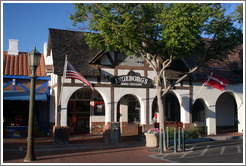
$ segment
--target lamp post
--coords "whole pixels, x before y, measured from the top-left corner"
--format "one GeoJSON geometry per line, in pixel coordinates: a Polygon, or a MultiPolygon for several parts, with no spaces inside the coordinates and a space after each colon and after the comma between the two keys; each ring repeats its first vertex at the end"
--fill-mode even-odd
{"type": "Polygon", "coordinates": [[[30,77],[31,78],[30,95],[29,111],[28,130],[27,147],[27,151],[25,159],[24,157],[24,162],[30,162],[36,160],[34,153],[34,132],[33,134],[34,128],[34,118],[35,100],[35,81],[36,77],[35,72],[37,67],[38,67],[41,55],[36,49],[36,45],[32,51],[28,53],[29,63],[32,73],[30,77]]]}

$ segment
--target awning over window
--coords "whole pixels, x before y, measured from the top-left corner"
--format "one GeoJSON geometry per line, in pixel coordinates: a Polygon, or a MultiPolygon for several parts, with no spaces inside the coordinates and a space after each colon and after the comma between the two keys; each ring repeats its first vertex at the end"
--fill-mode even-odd
{"type": "MultiPolygon", "coordinates": [[[[29,101],[30,99],[30,92],[26,92],[14,91],[4,91],[3,94],[3,100],[24,100],[29,101]]],[[[36,92],[35,95],[35,100],[38,101],[47,101],[47,94],[44,92],[36,92]]]]}

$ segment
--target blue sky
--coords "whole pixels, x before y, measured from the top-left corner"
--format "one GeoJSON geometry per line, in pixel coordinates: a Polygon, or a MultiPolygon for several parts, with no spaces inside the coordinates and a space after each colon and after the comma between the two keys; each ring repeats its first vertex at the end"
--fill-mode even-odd
{"type": "Polygon", "coordinates": [[[65,4],[59,3],[7,3],[3,5],[3,50],[7,51],[9,47],[8,44],[8,39],[19,39],[19,51],[24,52],[28,52],[32,50],[36,44],[38,52],[43,52],[43,46],[44,42],[48,42],[48,28],[67,29],[72,28],[72,22],[69,18],[69,16],[74,10],[74,6],[70,3],[65,4]]]}
{"type": "MultiPolygon", "coordinates": [[[[74,6],[70,3],[4,3],[3,6],[3,50],[6,51],[8,50],[8,39],[19,39],[19,52],[28,52],[33,49],[35,44],[39,52],[43,52],[43,46],[44,42],[48,42],[48,32],[49,34],[48,28],[65,29],[76,30],[72,26],[72,22],[68,16],[74,12],[74,6]]],[[[227,8],[231,11],[239,4],[230,4],[227,8]]]]}

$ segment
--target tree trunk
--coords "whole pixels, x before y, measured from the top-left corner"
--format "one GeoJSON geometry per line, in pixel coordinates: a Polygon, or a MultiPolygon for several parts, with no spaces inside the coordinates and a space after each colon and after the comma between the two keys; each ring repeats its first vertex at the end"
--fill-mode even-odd
{"type": "Polygon", "coordinates": [[[156,77],[156,85],[157,99],[159,114],[159,125],[160,133],[164,134],[163,135],[163,144],[162,148],[163,146],[163,151],[167,151],[165,139],[165,127],[164,112],[163,104],[162,95],[162,89],[159,84],[160,82],[160,77],[156,77]]]}

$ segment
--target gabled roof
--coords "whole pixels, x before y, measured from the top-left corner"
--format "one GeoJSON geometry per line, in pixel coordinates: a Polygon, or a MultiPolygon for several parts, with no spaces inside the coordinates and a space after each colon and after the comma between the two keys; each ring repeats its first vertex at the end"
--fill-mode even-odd
{"type": "MultiPolygon", "coordinates": [[[[3,75],[7,75],[26,76],[30,76],[31,74],[31,70],[29,65],[28,54],[27,52],[19,52],[19,54],[17,55],[9,55],[7,51],[3,51],[3,75]]],[[[38,67],[36,71],[36,75],[39,77],[47,77],[46,69],[45,64],[44,56],[45,55],[41,54],[40,62],[38,67]]]]}
{"type": "MultiPolygon", "coordinates": [[[[224,61],[220,61],[214,62],[212,61],[210,62],[205,66],[201,69],[196,71],[193,73],[196,79],[196,81],[203,82],[206,80],[208,75],[209,75],[210,71],[213,71],[213,73],[228,80],[230,84],[231,83],[242,83],[243,81],[243,44],[236,49],[236,52],[228,56],[224,61]]],[[[191,68],[195,67],[196,63],[194,56],[193,57],[185,58],[185,61],[188,65],[191,68]]]]}
{"type": "MultiPolygon", "coordinates": [[[[48,53],[48,57],[52,49],[54,69],[54,74],[62,75],[64,66],[65,55],[67,55],[69,61],[74,67],[78,71],[82,74],[86,76],[100,76],[99,70],[95,67],[98,65],[90,65],[93,64],[97,64],[100,58],[104,55],[104,51],[89,48],[85,41],[85,36],[87,32],[74,31],[55,29],[49,29],[48,53]]],[[[205,81],[210,71],[213,69],[213,72],[219,76],[226,78],[230,83],[235,83],[243,81],[242,73],[242,69],[238,70],[234,70],[238,67],[239,63],[237,62],[240,58],[238,58],[239,54],[240,54],[242,61],[242,56],[241,56],[243,48],[244,47],[240,46],[236,54],[228,55],[228,57],[225,61],[218,63],[210,63],[202,69],[201,69],[190,75],[189,75],[188,79],[192,79],[195,77],[197,81],[205,81]]],[[[191,57],[173,61],[166,74],[168,79],[177,79],[181,76],[188,71],[188,67],[193,68],[196,64],[194,57],[191,57]]]]}
{"type": "Polygon", "coordinates": [[[52,49],[53,62],[54,66],[54,73],[58,75],[62,75],[63,73],[64,63],[65,59],[65,55],[67,55],[68,60],[78,72],[85,76],[99,76],[99,73],[100,74],[98,69],[94,67],[89,65],[89,61],[100,51],[98,50],[89,48],[85,41],[85,34],[84,32],[55,29],[50,28],[49,31],[48,52],[48,57],[52,49]]]}
{"type": "Polygon", "coordinates": [[[89,64],[93,64],[97,61],[103,56],[105,52],[103,51],[99,51],[89,62],[89,64]]]}

